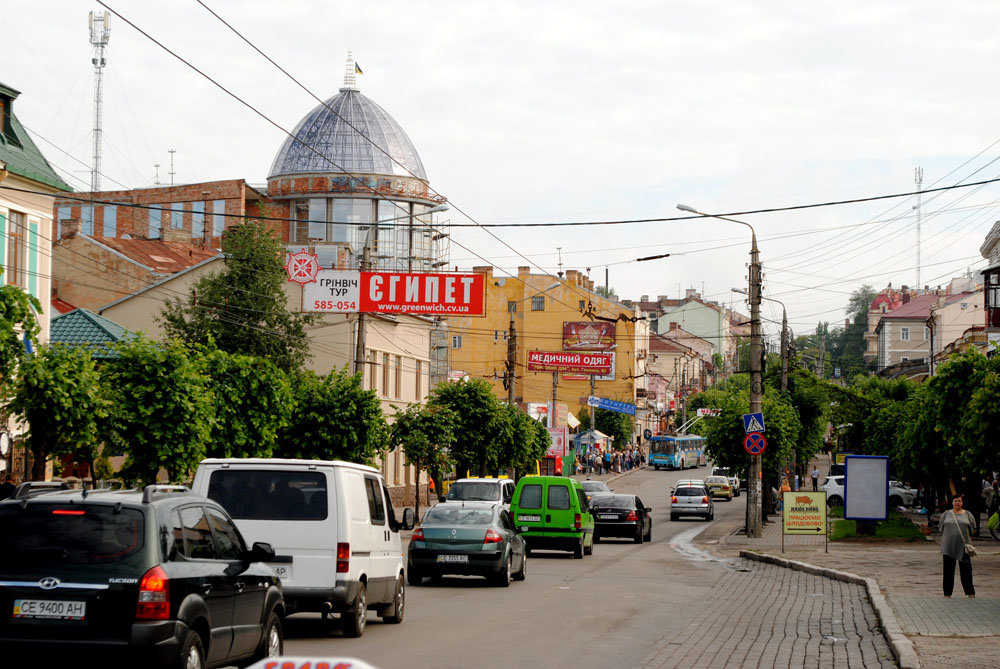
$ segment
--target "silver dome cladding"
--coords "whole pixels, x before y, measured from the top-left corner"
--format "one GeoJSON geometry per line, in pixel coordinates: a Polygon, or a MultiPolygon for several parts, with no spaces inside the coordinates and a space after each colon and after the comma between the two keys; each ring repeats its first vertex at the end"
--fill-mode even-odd
{"type": "Polygon", "coordinates": [[[353,88],[343,88],[339,93],[315,108],[299,123],[290,137],[285,141],[277,155],[270,171],[269,178],[299,174],[348,173],[356,174],[376,174],[398,176],[414,176],[426,182],[426,176],[421,160],[408,136],[391,116],[377,104],[353,88]]]}

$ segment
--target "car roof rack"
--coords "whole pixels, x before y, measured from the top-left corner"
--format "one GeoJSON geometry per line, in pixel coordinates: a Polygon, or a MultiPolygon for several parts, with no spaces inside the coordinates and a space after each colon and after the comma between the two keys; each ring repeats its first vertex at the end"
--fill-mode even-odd
{"type": "Polygon", "coordinates": [[[186,486],[180,485],[161,485],[154,484],[146,486],[143,490],[142,504],[147,504],[151,502],[154,495],[185,494],[189,493],[190,489],[186,486]]]}
{"type": "Polygon", "coordinates": [[[39,494],[70,489],[68,483],[64,482],[42,481],[31,481],[21,483],[16,489],[11,499],[25,499],[39,494]]]}

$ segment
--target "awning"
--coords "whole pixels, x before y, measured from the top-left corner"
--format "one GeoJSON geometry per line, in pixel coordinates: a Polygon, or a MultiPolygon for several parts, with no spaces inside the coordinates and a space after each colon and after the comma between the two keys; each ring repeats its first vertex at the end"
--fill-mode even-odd
{"type": "Polygon", "coordinates": [[[579,419],[576,418],[572,412],[567,412],[567,423],[570,428],[576,428],[581,424],[579,419]]]}

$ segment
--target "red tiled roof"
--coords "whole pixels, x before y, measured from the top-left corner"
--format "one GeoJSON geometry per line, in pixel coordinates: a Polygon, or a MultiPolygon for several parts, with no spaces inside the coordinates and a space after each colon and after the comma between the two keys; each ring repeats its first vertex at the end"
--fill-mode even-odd
{"type": "Polygon", "coordinates": [[[145,240],[99,237],[92,237],[93,240],[141,264],[152,268],[159,273],[171,274],[185,269],[213,257],[219,255],[219,251],[203,249],[188,243],[156,240],[145,240]]]}
{"type": "Polygon", "coordinates": [[[908,303],[902,305],[882,315],[882,320],[889,319],[893,319],[926,320],[930,315],[930,309],[939,297],[936,293],[930,293],[916,296],[910,299],[908,303]]]}
{"type": "Polygon", "coordinates": [[[76,307],[58,298],[51,298],[51,305],[54,311],[58,312],[59,314],[63,314],[67,313],[76,309],[76,307]]]}

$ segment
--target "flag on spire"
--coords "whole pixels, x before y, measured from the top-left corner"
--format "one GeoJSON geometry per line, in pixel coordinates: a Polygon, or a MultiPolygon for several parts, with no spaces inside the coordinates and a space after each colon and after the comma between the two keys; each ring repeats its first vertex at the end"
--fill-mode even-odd
{"type": "Polygon", "coordinates": [[[356,61],[354,65],[356,75],[357,74],[361,74],[362,75],[364,74],[362,70],[356,61]]]}

